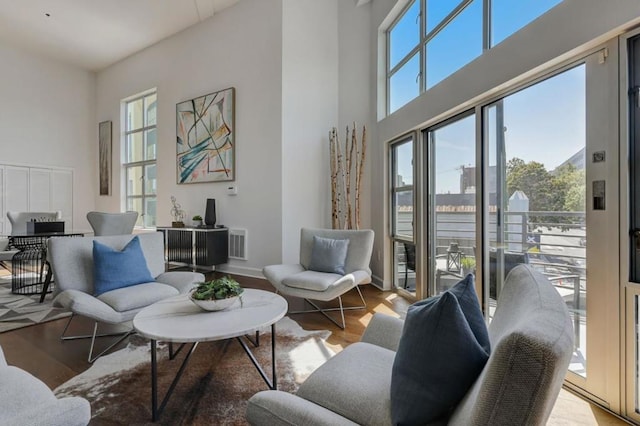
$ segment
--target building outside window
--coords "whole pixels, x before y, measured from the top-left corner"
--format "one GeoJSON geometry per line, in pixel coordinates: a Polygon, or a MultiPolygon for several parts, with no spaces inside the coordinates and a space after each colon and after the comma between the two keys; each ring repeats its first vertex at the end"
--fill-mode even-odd
{"type": "Polygon", "coordinates": [[[157,107],[157,95],[155,91],[135,97],[130,100],[125,101],[125,148],[123,164],[126,187],[125,191],[126,211],[137,211],[139,215],[136,226],[147,228],[156,226],[157,173],[156,169],[157,147],[156,115],[157,107]]]}

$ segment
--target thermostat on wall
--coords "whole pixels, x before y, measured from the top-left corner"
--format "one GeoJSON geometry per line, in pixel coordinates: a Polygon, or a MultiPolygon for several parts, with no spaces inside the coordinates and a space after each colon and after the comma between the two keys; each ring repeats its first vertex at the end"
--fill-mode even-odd
{"type": "Polygon", "coordinates": [[[230,195],[237,195],[237,186],[233,185],[227,187],[227,194],[230,195]]]}

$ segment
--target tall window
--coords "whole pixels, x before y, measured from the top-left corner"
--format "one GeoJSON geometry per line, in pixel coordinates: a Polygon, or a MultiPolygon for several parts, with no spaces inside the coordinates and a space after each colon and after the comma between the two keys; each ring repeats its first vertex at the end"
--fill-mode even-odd
{"type": "Polygon", "coordinates": [[[139,217],[136,226],[147,227],[152,227],[156,225],[156,210],[157,178],[156,167],[157,145],[156,127],[157,95],[155,91],[125,102],[125,155],[123,166],[125,172],[126,190],[126,206],[127,210],[139,212],[139,217]]]}
{"type": "Polygon", "coordinates": [[[458,0],[454,1],[432,0],[411,0],[387,33],[387,112],[392,113],[470,62],[488,49],[499,43],[562,1],[560,0],[522,0],[515,2],[508,0],[458,0]]]}

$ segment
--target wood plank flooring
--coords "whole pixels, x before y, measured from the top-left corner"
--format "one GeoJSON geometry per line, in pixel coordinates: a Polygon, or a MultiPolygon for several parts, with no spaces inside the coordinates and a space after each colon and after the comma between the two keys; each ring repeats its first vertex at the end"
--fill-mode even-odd
{"type": "MultiPolygon", "coordinates": [[[[91,366],[87,361],[89,340],[81,340],[60,342],[59,337],[67,321],[66,318],[59,320],[11,331],[0,334],[0,344],[9,363],[25,369],[43,381],[53,389],[91,366]]],[[[338,352],[348,345],[359,340],[364,330],[374,313],[379,312],[399,317],[405,314],[410,302],[393,292],[383,292],[371,285],[361,287],[368,307],[364,310],[345,311],[346,330],[340,329],[318,313],[297,314],[290,316],[304,328],[310,330],[330,330],[332,333],[327,342],[331,349],[338,352]]],[[[562,390],[548,424],[553,425],[622,425],[626,423],[596,406],[591,404],[567,391],[562,390]]],[[[93,323],[85,318],[75,317],[67,334],[88,334],[92,331],[93,323]]],[[[273,290],[270,284],[265,280],[240,276],[234,277],[245,287],[273,290]]],[[[356,305],[360,302],[357,292],[351,291],[343,298],[345,306],[356,305]]],[[[309,309],[301,299],[287,298],[291,310],[309,309]]],[[[97,350],[108,345],[108,338],[103,342],[97,343],[97,350]]],[[[105,327],[104,331],[117,331],[118,327],[105,327]]]]}

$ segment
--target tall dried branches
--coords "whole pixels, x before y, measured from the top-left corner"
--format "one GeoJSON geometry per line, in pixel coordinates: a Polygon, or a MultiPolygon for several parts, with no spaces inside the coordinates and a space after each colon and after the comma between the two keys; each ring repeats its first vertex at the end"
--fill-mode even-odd
{"type": "Polygon", "coordinates": [[[329,133],[330,151],[331,190],[332,202],[332,228],[337,229],[360,229],[360,195],[362,188],[362,181],[366,155],[366,129],[363,125],[361,143],[358,142],[356,124],[353,123],[352,131],[347,125],[344,154],[338,134],[337,129],[333,128],[329,133]]]}

